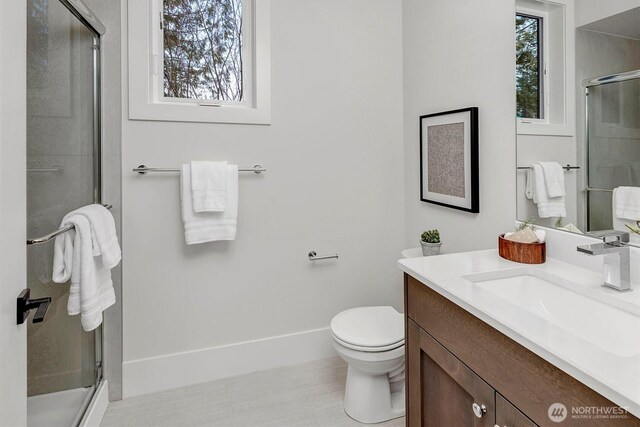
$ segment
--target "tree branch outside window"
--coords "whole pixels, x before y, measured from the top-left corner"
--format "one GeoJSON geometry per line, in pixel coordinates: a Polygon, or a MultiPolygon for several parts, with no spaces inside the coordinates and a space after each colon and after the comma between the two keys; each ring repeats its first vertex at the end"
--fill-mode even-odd
{"type": "Polygon", "coordinates": [[[242,25],[242,0],[163,0],[164,40],[164,97],[201,99],[238,102],[243,100],[242,25]]]}
{"type": "Polygon", "coordinates": [[[541,18],[518,14],[516,17],[516,91],[517,117],[522,118],[542,118],[541,73],[541,30],[542,20],[541,18]]]}

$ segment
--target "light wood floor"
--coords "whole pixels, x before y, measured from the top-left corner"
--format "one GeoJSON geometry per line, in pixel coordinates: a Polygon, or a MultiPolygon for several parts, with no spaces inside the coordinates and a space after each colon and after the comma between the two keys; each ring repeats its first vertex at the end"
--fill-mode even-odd
{"type": "MultiPolygon", "coordinates": [[[[246,427],[250,426],[303,427],[311,426],[325,427],[364,426],[345,415],[342,404],[347,366],[338,357],[305,364],[257,372],[173,390],[127,399],[109,404],[100,427],[166,427],[197,426],[246,427]]],[[[405,418],[399,418],[376,426],[400,427],[405,425],[405,418]]]]}

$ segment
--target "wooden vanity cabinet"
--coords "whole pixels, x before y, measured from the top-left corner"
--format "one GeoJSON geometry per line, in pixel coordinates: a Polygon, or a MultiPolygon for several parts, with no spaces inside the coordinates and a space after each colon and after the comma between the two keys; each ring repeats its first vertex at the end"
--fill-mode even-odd
{"type": "Polygon", "coordinates": [[[407,324],[407,343],[412,345],[406,347],[407,372],[410,376],[407,392],[410,402],[408,418],[408,426],[460,426],[493,427],[495,419],[495,390],[449,352],[427,333],[419,328],[413,321],[409,320],[407,324]],[[474,413],[474,405],[481,410],[478,417],[474,413]]]}
{"type": "Polygon", "coordinates": [[[405,327],[407,427],[484,427],[609,426],[640,427],[640,420],[630,414],[623,418],[572,418],[571,413],[560,423],[551,421],[548,414],[549,406],[555,403],[563,403],[570,413],[572,407],[618,407],[610,401],[490,326],[412,277],[405,273],[405,327]]]}
{"type": "Polygon", "coordinates": [[[501,395],[496,392],[496,419],[495,426],[500,427],[536,427],[536,424],[527,417],[501,395]]]}
{"type": "Polygon", "coordinates": [[[432,337],[410,320],[407,323],[407,332],[408,342],[417,343],[406,353],[408,369],[412,373],[411,379],[420,377],[419,381],[408,381],[408,394],[416,405],[411,407],[411,413],[409,417],[413,422],[407,425],[434,426],[515,427],[535,427],[536,425],[498,393],[487,383],[441,345],[432,337]],[[421,420],[414,424],[413,420],[421,420]]]}

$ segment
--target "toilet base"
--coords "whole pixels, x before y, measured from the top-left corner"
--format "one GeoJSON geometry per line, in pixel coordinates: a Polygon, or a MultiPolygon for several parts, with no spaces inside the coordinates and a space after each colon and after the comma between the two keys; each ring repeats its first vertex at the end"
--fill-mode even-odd
{"type": "MultiPolygon", "coordinates": [[[[356,421],[363,423],[378,423],[405,416],[405,396],[403,387],[398,391],[392,393],[388,374],[374,375],[359,370],[350,365],[348,369],[344,401],[345,412],[356,421]]],[[[394,389],[397,389],[399,384],[395,384],[394,389]]]]}

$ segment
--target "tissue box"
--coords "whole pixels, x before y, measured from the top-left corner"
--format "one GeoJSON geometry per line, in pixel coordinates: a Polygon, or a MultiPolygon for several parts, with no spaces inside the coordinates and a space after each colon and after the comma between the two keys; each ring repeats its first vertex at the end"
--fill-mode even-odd
{"type": "Polygon", "coordinates": [[[504,233],[498,237],[498,249],[500,257],[515,262],[529,264],[543,264],[546,260],[546,243],[519,243],[504,239],[504,233]]]}

